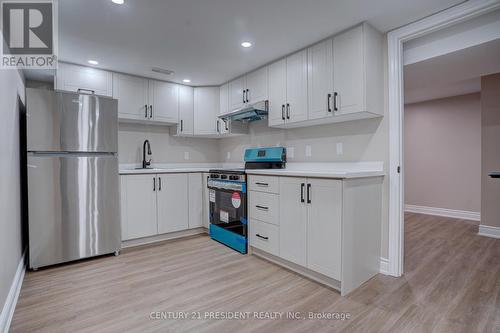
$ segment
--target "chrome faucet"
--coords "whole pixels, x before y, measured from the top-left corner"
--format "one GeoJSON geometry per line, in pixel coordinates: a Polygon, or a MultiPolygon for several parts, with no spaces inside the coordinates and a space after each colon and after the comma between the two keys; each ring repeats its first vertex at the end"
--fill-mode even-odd
{"type": "Polygon", "coordinates": [[[150,166],[151,164],[151,160],[150,158],[147,162],[146,159],[146,145],[147,147],[147,153],[148,155],[152,155],[150,143],[148,140],[145,140],[143,144],[143,155],[142,168],[146,168],[150,166]]]}

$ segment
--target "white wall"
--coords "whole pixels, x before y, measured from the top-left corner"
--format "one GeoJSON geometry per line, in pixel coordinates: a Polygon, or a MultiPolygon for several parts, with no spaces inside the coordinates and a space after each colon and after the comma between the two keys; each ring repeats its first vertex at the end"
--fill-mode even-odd
{"type": "Polygon", "coordinates": [[[121,123],[120,123],[118,135],[119,141],[119,162],[129,164],[142,163],[142,149],[144,140],[148,139],[151,143],[152,157],[152,163],[214,163],[219,161],[218,140],[212,139],[190,138],[176,137],[169,134],[169,128],[162,126],[121,123]],[[183,157],[186,151],[189,155],[189,161],[183,157]]]}
{"type": "Polygon", "coordinates": [[[23,251],[22,247],[20,201],[20,178],[19,155],[19,116],[17,99],[18,93],[24,102],[24,81],[17,70],[0,70],[0,113],[1,117],[0,126],[0,310],[2,309],[10,288],[23,251]]]}
{"type": "Polygon", "coordinates": [[[404,134],[405,192],[405,203],[411,205],[467,211],[479,213],[481,204],[481,120],[480,93],[475,93],[413,104],[405,105],[404,134]]]}

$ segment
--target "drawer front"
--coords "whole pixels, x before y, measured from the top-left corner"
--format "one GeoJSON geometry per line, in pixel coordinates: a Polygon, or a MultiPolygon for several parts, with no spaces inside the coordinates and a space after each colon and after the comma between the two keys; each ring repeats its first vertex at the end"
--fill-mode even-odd
{"type": "Polygon", "coordinates": [[[249,190],[254,191],[266,192],[270,193],[274,193],[279,194],[279,177],[254,175],[249,175],[249,190]]]}
{"type": "Polygon", "coordinates": [[[279,225],[279,195],[271,193],[260,192],[254,191],[249,191],[248,200],[248,205],[249,219],[255,219],[276,225],[279,225]]]}
{"type": "Polygon", "coordinates": [[[279,256],[279,228],[278,226],[259,221],[258,220],[250,219],[249,224],[249,241],[250,245],[261,250],[269,253],[276,256],[279,256]]]}

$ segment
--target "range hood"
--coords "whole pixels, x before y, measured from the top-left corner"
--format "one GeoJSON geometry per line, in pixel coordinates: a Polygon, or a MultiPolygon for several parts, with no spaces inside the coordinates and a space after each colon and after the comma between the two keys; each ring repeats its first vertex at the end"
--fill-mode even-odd
{"type": "Polygon", "coordinates": [[[246,105],[242,108],[233,111],[219,116],[220,119],[234,121],[249,122],[258,120],[267,119],[268,113],[268,100],[263,100],[265,101],[260,101],[250,105],[246,105]]]}

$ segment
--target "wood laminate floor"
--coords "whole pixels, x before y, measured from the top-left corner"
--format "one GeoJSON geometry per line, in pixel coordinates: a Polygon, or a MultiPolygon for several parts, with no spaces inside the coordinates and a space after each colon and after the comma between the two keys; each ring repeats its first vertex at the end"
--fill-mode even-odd
{"type": "Polygon", "coordinates": [[[125,251],[118,257],[110,256],[27,273],[23,285],[11,327],[11,332],[261,332],[500,332],[500,240],[477,236],[477,224],[472,222],[424,215],[408,214],[406,218],[405,277],[393,278],[379,274],[347,297],[341,297],[337,292],[254,256],[243,256],[203,236],[125,251]],[[255,319],[253,313],[257,311],[307,313],[350,313],[349,320],[269,319],[255,319]],[[232,312],[252,312],[251,319],[241,320],[173,319],[151,319],[151,313],[158,311],[177,316],[179,312],[187,312],[189,316],[232,312]]]}

